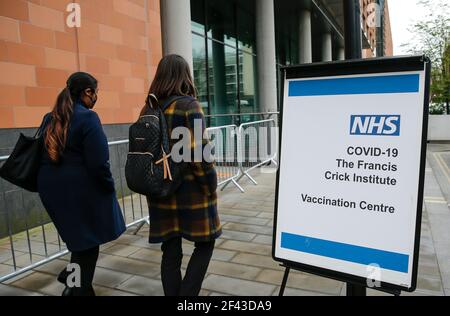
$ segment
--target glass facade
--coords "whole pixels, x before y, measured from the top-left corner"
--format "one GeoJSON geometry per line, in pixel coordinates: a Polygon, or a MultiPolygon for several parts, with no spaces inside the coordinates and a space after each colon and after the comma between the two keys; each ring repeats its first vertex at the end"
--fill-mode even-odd
{"type": "MultiPolygon", "coordinates": [[[[274,1],[275,19],[276,54],[276,59],[277,67],[279,67],[299,64],[300,59],[299,44],[299,24],[298,20],[299,4],[291,1],[274,1]]],[[[282,93],[281,88],[282,80],[283,82],[282,72],[278,70],[277,73],[277,92],[278,104],[281,104],[282,93]]]]}
{"type": "MultiPolygon", "coordinates": [[[[199,98],[207,114],[213,115],[222,114],[251,113],[260,112],[260,108],[258,92],[258,80],[255,13],[257,0],[191,0],[191,25],[193,49],[195,82],[199,91],[199,98]]],[[[308,1],[274,0],[276,61],[277,67],[288,65],[296,65],[300,63],[300,32],[299,15],[301,10],[307,10],[311,11],[312,62],[318,62],[322,61],[322,38],[324,33],[331,31],[334,43],[333,52],[333,59],[337,59],[337,54],[342,41],[329,24],[329,19],[325,19],[321,10],[308,1]]],[[[209,124],[213,125],[225,125],[231,123],[236,124],[261,118],[250,115],[243,116],[238,120],[214,118],[209,124]]],[[[278,105],[281,101],[281,71],[277,71],[278,105]]]]}
{"type": "MultiPolygon", "coordinates": [[[[198,91],[200,101],[206,114],[224,114],[251,113],[258,112],[256,46],[256,40],[254,14],[254,0],[225,1],[221,0],[191,0],[192,31],[194,78],[198,91]]],[[[210,119],[210,125],[215,126],[249,121],[254,118],[249,115],[240,118],[216,117],[210,119]]]]}
{"type": "Polygon", "coordinates": [[[276,47],[277,64],[281,66],[286,65],[294,65],[299,63],[299,35],[298,8],[291,7],[292,4],[287,6],[285,2],[275,1],[275,13],[276,47]]]}

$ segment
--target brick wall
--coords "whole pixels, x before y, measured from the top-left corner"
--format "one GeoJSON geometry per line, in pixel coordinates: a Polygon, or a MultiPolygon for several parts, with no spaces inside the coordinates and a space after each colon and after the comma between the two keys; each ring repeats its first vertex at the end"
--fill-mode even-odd
{"type": "Polygon", "coordinates": [[[370,15],[374,13],[375,9],[371,4],[377,2],[373,0],[360,0],[360,4],[362,15],[362,24],[363,30],[366,35],[369,42],[370,48],[363,49],[362,58],[368,58],[375,57],[374,52],[376,48],[376,27],[370,27],[369,21],[370,15]]]}
{"type": "Polygon", "coordinates": [[[390,18],[388,0],[386,0],[385,5],[385,13],[384,11],[385,17],[384,33],[385,45],[385,55],[388,56],[393,56],[393,42],[392,35],[390,18]]]}
{"type": "Polygon", "coordinates": [[[43,115],[51,109],[59,92],[65,85],[65,81],[71,73],[79,70],[91,73],[99,80],[99,100],[95,109],[99,114],[104,124],[128,123],[134,120],[143,103],[148,87],[155,73],[157,64],[162,55],[159,0],[83,0],[73,1],[81,5],[81,28],[70,28],[65,24],[69,12],[65,12],[70,0],[0,0],[0,128],[20,128],[38,126],[43,115]]]}

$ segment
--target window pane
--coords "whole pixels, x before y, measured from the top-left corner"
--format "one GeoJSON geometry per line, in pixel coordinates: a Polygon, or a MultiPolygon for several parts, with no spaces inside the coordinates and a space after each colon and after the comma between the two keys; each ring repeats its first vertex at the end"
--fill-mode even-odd
{"type": "Polygon", "coordinates": [[[256,53],[256,42],[255,19],[255,5],[254,0],[241,0],[238,2],[237,21],[238,41],[239,49],[243,50],[250,53],[256,53]]]}
{"type": "Polygon", "coordinates": [[[191,0],[191,23],[192,31],[200,34],[204,34],[205,30],[205,19],[204,4],[204,0],[191,0]]]}
{"type": "Polygon", "coordinates": [[[299,26],[298,7],[296,2],[276,1],[275,4],[275,19],[276,41],[277,63],[284,65],[299,64],[299,26]]]}
{"type": "Polygon", "coordinates": [[[232,46],[236,46],[235,21],[235,15],[234,2],[229,0],[225,1],[221,0],[208,0],[207,3],[208,38],[209,37],[232,46]]]}
{"type": "MultiPolygon", "coordinates": [[[[210,90],[211,114],[231,114],[238,113],[237,98],[237,78],[236,55],[236,49],[224,45],[215,41],[208,40],[208,56],[209,68],[210,90]]],[[[232,120],[231,118],[216,118],[211,121],[211,124],[217,126],[231,124],[232,120]]]]}
{"type": "Polygon", "coordinates": [[[202,105],[203,109],[206,115],[208,112],[208,103],[207,82],[206,65],[205,42],[205,38],[192,33],[193,58],[193,64],[194,82],[197,89],[198,95],[198,99],[202,105]]]}
{"type": "MultiPolygon", "coordinates": [[[[253,113],[258,111],[257,88],[257,63],[255,55],[249,54],[241,51],[239,52],[240,72],[240,109],[241,113],[253,113]]],[[[253,120],[255,118],[252,116],[243,116],[242,119],[242,123],[253,120]]]]}

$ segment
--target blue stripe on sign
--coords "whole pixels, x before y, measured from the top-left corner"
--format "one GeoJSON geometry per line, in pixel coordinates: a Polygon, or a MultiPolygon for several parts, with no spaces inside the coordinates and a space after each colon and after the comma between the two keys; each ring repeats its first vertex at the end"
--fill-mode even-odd
{"type": "Polygon", "coordinates": [[[408,272],[409,259],[408,255],[363,247],[347,244],[313,238],[286,233],[282,233],[281,240],[281,248],[293,250],[310,254],[346,261],[365,265],[378,264],[381,268],[400,272],[404,273],[408,272]]]}
{"type": "Polygon", "coordinates": [[[418,74],[412,75],[402,75],[380,76],[349,78],[329,79],[308,80],[300,81],[291,81],[289,87],[289,97],[306,96],[346,95],[400,93],[415,93],[419,92],[419,80],[420,78],[418,74]]]}

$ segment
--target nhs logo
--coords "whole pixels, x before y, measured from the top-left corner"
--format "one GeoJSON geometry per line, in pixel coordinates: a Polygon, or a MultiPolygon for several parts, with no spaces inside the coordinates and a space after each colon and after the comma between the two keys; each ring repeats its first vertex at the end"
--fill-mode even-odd
{"type": "Polygon", "coordinates": [[[383,136],[400,136],[400,129],[401,115],[352,115],[351,118],[350,135],[360,135],[383,136]]]}

